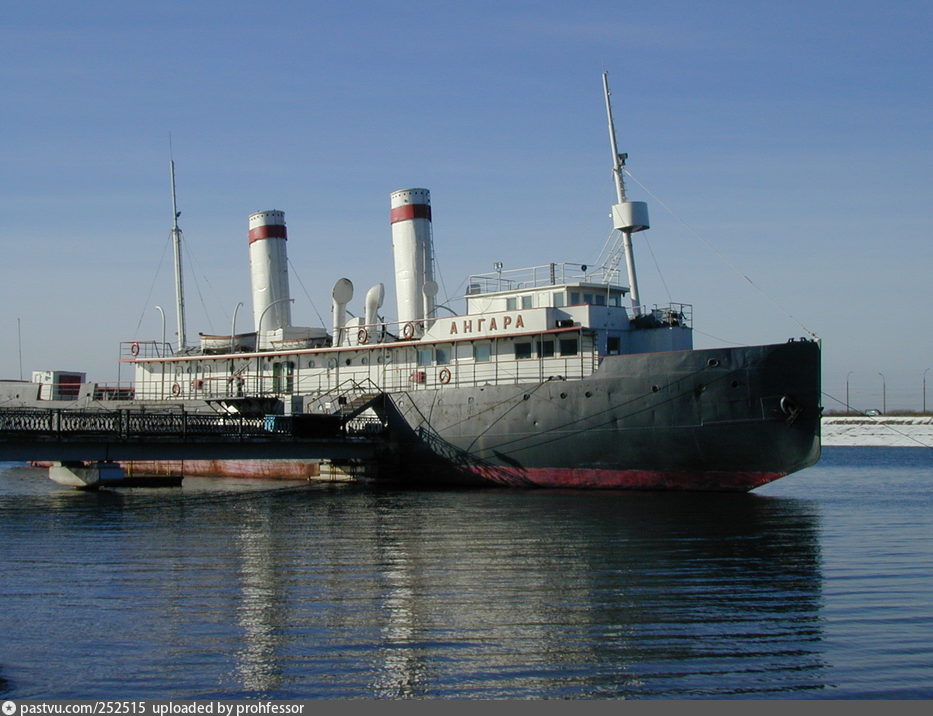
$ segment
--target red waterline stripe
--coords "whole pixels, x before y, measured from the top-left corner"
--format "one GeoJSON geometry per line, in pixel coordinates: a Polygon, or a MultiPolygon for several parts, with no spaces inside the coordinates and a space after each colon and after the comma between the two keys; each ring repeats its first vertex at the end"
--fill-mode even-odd
{"type": "Polygon", "coordinates": [[[492,484],[527,487],[665,490],[712,491],[728,491],[745,492],[784,476],[787,473],[773,472],[718,471],[694,472],[638,470],[616,470],[573,468],[520,468],[501,466],[469,466],[468,470],[492,484]]]}
{"type": "Polygon", "coordinates": [[[390,214],[390,224],[402,221],[420,218],[431,220],[431,206],[423,204],[412,204],[405,205],[391,209],[390,214]]]}
{"type": "Polygon", "coordinates": [[[278,238],[287,239],[287,233],[285,225],[263,225],[250,230],[248,235],[249,237],[249,243],[268,238],[278,238]]]}

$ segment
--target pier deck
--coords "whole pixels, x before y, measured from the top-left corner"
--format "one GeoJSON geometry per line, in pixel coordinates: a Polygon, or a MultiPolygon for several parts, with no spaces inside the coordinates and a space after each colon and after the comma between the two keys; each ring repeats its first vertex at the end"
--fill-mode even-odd
{"type": "Polygon", "coordinates": [[[376,457],[387,445],[386,428],[377,420],[355,418],[346,420],[337,415],[318,414],[254,417],[183,412],[148,412],[133,410],[0,409],[0,460],[109,461],[144,460],[247,459],[291,458],[298,459],[370,459],[376,457]]]}

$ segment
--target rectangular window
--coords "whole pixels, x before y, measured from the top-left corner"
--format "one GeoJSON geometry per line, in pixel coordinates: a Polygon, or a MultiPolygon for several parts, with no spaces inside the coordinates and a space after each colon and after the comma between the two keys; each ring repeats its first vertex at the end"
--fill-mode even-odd
{"type": "Polygon", "coordinates": [[[580,292],[570,292],[570,305],[580,305],[580,292]]]}
{"type": "Polygon", "coordinates": [[[437,365],[446,365],[450,363],[451,347],[450,345],[445,345],[436,347],[436,355],[435,360],[437,365]]]}
{"type": "Polygon", "coordinates": [[[554,356],[554,340],[540,340],[537,345],[538,358],[548,358],[554,356]]]}
{"type": "Polygon", "coordinates": [[[565,338],[559,340],[560,352],[561,356],[576,356],[578,353],[578,339],[574,338],[565,338]]]}
{"type": "Polygon", "coordinates": [[[593,302],[593,295],[589,293],[584,293],[583,296],[583,303],[587,305],[591,305],[593,302]]]}
{"type": "Polygon", "coordinates": [[[506,299],[506,310],[517,310],[518,306],[517,299],[516,297],[510,297],[506,299]]]}
{"type": "Polygon", "coordinates": [[[598,306],[602,306],[606,305],[606,299],[605,295],[601,294],[595,294],[594,297],[594,304],[598,306]]]}
{"type": "Polygon", "coordinates": [[[480,362],[488,362],[491,358],[491,344],[487,343],[477,344],[473,346],[473,356],[475,361],[480,362]]]}
{"type": "Polygon", "coordinates": [[[612,294],[609,298],[609,306],[616,307],[620,306],[620,297],[616,294],[612,294]]]}
{"type": "Polygon", "coordinates": [[[433,358],[433,349],[422,349],[417,351],[417,366],[427,366],[432,364],[433,358]]]}
{"type": "Polygon", "coordinates": [[[521,296],[521,309],[528,309],[532,308],[532,295],[521,296]]]}
{"type": "Polygon", "coordinates": [[[565,298],[565,294],[562,292],[556,292],[552,294],[552,301],[554,307],[561,307],[566,305],[565,298]]]}
{"type": "Polygon", "coordinates": [[[532,358],[532,342],[524,342],[522,343],[516,343],[514,347],[515,349],[515,359],[518,360],[532,358]]]}
{"type": "Polygon", "coordinates": [[[607,340],[607,353],[610,355],[616,355],[620,354],[621,340],[619,336],[610,336],[607,340]]]}

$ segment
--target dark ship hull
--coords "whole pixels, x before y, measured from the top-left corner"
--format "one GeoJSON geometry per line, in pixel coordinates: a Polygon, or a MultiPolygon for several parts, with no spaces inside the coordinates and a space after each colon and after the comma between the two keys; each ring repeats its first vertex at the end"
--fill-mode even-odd
{"type": "Polygon", "coordinates": [[[605,357],[597,371],[586,379],[567,381],[556,375],[540,383],[433,390],[393,396],[386,409],[394,446],[391,474],[397,479],[422,483],[539,487],[746,491],[816,463],[820,454],[820,348],[816,342],[803,341],[761,346],[605,357]]]}

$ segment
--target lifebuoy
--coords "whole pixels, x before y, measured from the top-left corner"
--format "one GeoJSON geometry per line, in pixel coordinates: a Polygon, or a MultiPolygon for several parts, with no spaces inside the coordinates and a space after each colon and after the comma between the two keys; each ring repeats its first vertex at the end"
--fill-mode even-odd
{"type": "Polygon", "coordinates": [[[415,330],[413,323],[409,322],[404,326],[402,334],[405,339],[411,339],[414,335],[415,330]]]}
{"type": "Polygon", "coordinates": [[[131,346],[131,350],[130,351],[132,356],[137,357],[140,351],[140,347],[138,342],[133,342],[131,346]]]}
{"type": "Polygon", "coordinates": [[[367,329],[361,327],[358,332],[357,338],[360,345],[365,345],[368,341],[369,335],[367,329]]]}
{"type": "Polygon", "coordinates": [[[181,387],[179,383],[175,382],[177,383],[174,383],[171,390],[172,394],[176,396],[180,395],[181,391],[181,387]]]}
{"type": "Polygon", "coordinates": [[[438,377],[440,384],[448,384],[451,379],[451,371],[447,368],[443,368],[439,373],[438,377]]]}
{"type": "Polygon", "coordinates": [[[190,386],[192,390],[197,390],[203,388],[204,381],[200,379],[190,381],[190,386]]]}

